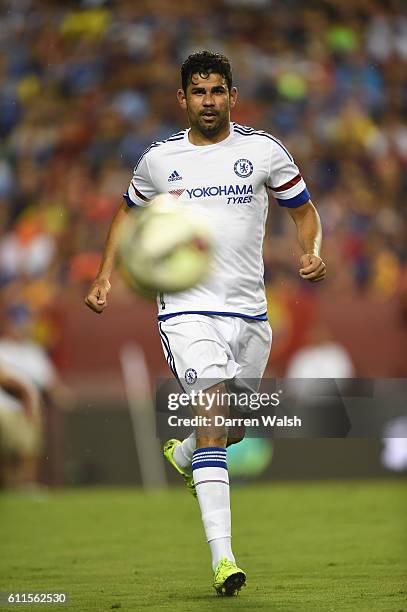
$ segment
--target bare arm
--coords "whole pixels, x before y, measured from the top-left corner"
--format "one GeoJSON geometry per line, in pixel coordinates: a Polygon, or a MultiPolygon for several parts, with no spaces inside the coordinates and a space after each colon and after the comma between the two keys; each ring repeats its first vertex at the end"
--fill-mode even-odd
{"type": "Polygon", "coordinates": [[[305,279],[313,282],[323,280],[326,274],[326,267],[320,256],[322,237],[322,231],[320,219],[316,209],[310,200],[297,208],[287,209],[296,224],[298,240],[304,252],[300,259],[302,267],[299,271],[300,276],[305,279]]]}
{"type": "Polygon", "coordinates": [[[87,306],[97,313],[102,313],[107,305],[107,296],[111,287],[110,278],[114,265],[120,229],[130,210],[126,202],[123,202],[113,217],[105,244],[99,269],[95,280],[91,286],[85,301],[87,306]]]}

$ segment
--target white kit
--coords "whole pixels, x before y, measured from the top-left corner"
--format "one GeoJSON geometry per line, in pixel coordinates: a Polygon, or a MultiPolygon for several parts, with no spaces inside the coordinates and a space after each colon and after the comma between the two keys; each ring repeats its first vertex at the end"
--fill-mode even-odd
{"type": "Polygon", "coordinates": [[[211,272],[204,282],[184,292],[160,295],[158,300],[159,320],[167,320],[171,315],[183,313],[229,315],[266,320],[266,301],[263,276],[264,271],[262,252],[268,205],[267,187],[281,206],[296,207],[308,201],[310,197],[305,184],[291,156],[279,140],[267,133],[232,123],[229,136],[219,143],[203,146],[192,145],[188,138],[188,130],[184,130],[164,141],[153,143],[141,157],[134,170],[134,175],[125,197],[130,206],[146,206],[150,200],[160,193],[170,193],[208,219],[215,234],[215,253],[211,272]]]}

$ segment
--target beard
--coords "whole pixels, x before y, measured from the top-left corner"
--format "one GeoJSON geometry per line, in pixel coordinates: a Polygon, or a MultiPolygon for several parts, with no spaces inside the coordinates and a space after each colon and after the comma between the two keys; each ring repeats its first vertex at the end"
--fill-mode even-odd
{"type": "Polygon", "coordinates": [[[225,113],[224,115],[214,114],[214,120],[210,123],[206,123],[203,115],[199,115],[193,122],[190,118],[190,124],[204,136],[207,137],[211,137],[215,136],[227,126],[229,122],[228,114],[225,113]]]}

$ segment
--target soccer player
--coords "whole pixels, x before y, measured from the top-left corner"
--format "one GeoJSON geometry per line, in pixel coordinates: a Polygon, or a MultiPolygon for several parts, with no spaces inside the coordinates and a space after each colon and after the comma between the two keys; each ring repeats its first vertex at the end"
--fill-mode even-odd
{"type": "MultiPolygon", "coordinates": [[[[168,192],[211,220],[215,228],[215,257],[214,268],[206,281],[187,291],[170,295],[158,295],[158,324],[163,348],[170,368],[186,390],[204,390],[207,395],[245,389],[245,380],[260,380],[267,363],[271,346],[271,330],[267,320],[262,253],[269,189],[279,205],[286,208],[296,224],[298,239],[303,251],[299,273],[302,278],[314,282],[325,278],[325,265],[320,256],[321,240],[320,220],[298,168],[284,145],[271,134],[230,122],[230,114],[237,102],[237,89],[233,87],[231,67],[227,58],[217,53],[203,51],[189,56],[181,68],[182,88],[177,91],[178,103],[187,113],[190,128],[179,132],[161,142],[154,142],[138,160],[125,199],[112,221],[98,274],[85,300],[92,310],[100,314],[106,307],[119,230],[130,210],[146,206],[157,194],[168,192]]],[[[184,478],[188,486],[198,499],[204,528],[211,552],[215,588],[218,594],[236,595],[247,580],[244,571],[237,567],[231,546],[231,521],[226,446],[241,439],[243,432],[228,440],[227,428],[210,424],[200,427],[184,441],[170,440],[164,445],[164,454],[171,464],[184,478]]],[[[229,406],[215,403],[211,413],[228,416],[229,406]]],[[[195,416],[207,415],[205,404],[194,408],[195,416]]]]}

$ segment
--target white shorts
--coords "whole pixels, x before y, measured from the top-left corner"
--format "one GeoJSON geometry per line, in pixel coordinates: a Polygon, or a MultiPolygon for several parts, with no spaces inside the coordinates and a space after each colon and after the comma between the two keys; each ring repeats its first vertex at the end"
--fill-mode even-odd
{"type": "Polygon", "coordinates": [[[272,339],[272,333],[268,321],[264,321],[213,315],[176,315],[166,321],[158,321],[161,341],[168,365],[186,393],[207,389],[225,380],[230,391],[246,390],[257,391],[269,357],[272,339]]]}

